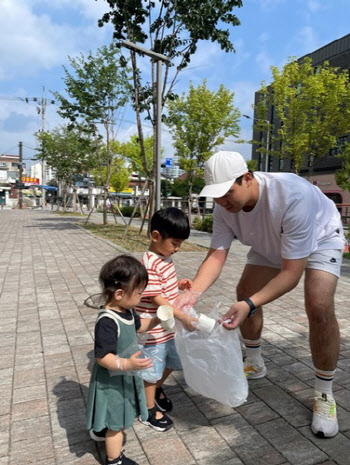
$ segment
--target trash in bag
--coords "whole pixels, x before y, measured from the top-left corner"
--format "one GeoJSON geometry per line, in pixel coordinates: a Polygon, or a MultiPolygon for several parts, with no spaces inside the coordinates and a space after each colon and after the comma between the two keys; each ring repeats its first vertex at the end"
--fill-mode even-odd
{"type": "MultiPolygon", "coordinates": [[[[183,367],[185,381],[190,388],[202,395],[232,407],[236,407],[242,404],[246,401],[248,394],[248,383],[244,371],[243,360],[241,346],[237,330],[228,330],[218,323],[211,332],[197,331],[193,332],[189,332],[184,329],[179,327],[175,334],[175,340],[176,348],[181,360],[183,367]]],[[[193,308],[189,313],[193,313],[193,308]]]]}
{"type": "Polygon", "coordinates": [[[116,370],[108,370],[110,375],[110,376],[125,375],[132,375],[141,377],[143,379],[145,378],[148,382],[152,383],[156,383],[159,379],[156,370],[155,365],[155,361],[162,361],[160,357],[157,354],[157,350],[155,345],[153,350],[149,348],[147,353],[145,353],[143,344],[134,343],[130,345],[124,350],[118,356],[122,358],[129,358],[137,352],[141,352],[137,358],[151,358],[153,365],[147,369],[131,371],[131,370],[124,371],[116,370]]]}

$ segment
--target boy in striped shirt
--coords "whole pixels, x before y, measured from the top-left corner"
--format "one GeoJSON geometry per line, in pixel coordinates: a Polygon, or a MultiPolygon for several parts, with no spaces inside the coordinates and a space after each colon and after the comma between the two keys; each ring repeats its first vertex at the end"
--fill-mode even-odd
{"type": "MultiPolygon", "coordinates": [[[[151,318],[155,316],[159,305],[171,305],[174,311],[174,317],[180,320],[185,327],[191,331],[195,329],[192,325],[194,319],[173,306],[180,290],[191,289],[192,281],[188,279],[178,281],[174,265],[171,256],[179,250],[183,241],[190,236],[190,228],[187,215],[177,208],[170,207],[155,212],[151,220],[151,241],[148,251],[144,253],[142,261],[148,272],[149,280],[140,302],[135,309],[141,318],[151,318]]],[[[149,418],[142,422],[161,432],[166,431],[173,427],[173,422],[164,412],[172,411],[172,402],[165,396],[162,385],[172,371],[182,369],[181,363],[175,347],[173,330],[165,330],[159,325],[147,332],[147,340],[145,344],[145,352],[149,351],[157,374],[158,381],[147,379],[147,372],[143,374],[149,418]],[[157,358],[153,359],[156,351],[157,358]]]]}

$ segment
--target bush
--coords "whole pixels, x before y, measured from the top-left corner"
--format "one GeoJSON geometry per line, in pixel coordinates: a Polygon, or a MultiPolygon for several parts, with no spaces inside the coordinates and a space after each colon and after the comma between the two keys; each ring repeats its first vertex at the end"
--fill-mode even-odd
{"type": "MultiPolygon", "coordinates": [[[[134,209],[134,207],[132,206],[124,206],[126,207],[121,207],[120,210],[123,216],[130,217],[131,217],[132,213],[134,209]]],[[[141,215],[139,210],[137,210],[134,216],[135,217],[140,217],[141,215]]]]}
{"type": "Polygon", "coordinates": [[[202,219],[195,217],[192,225],[194,229],[201,231],[212,232],[213,228],[213,216],[211,215],[207,215],[209,216],[206,216],[202,219]]]}

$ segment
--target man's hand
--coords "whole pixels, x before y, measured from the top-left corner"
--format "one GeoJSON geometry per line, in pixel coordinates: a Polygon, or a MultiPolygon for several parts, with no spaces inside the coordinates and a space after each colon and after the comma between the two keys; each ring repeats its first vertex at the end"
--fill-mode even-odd
{"type": "Polygon", "coordinates": [[[249,313],[250,309],[248,304],[243,301],[232,304],[229,310],[219,321],[219,323],[222,323],[224,328],[229,329],[227,330],[232,330],[238,327],[247,317],[249,313]]]}
{"type": "Polygon", "coordinates": [[[192,280],[188,279],[183,279],[179,281],[178,280],[178,285],[179,289],[183,291],[187,290],[191,290],[192,286],[192,280]]]}

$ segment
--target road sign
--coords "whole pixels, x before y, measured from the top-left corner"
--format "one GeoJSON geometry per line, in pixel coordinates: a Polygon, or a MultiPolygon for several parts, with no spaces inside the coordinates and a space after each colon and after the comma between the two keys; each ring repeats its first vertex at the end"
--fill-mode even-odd
{"type": "Polygon", "coordinates": [[[165,161],[165,165],[168,169],[169,168],[173,166],[173,159],[171,158],[166,158],[165,161]]]}

